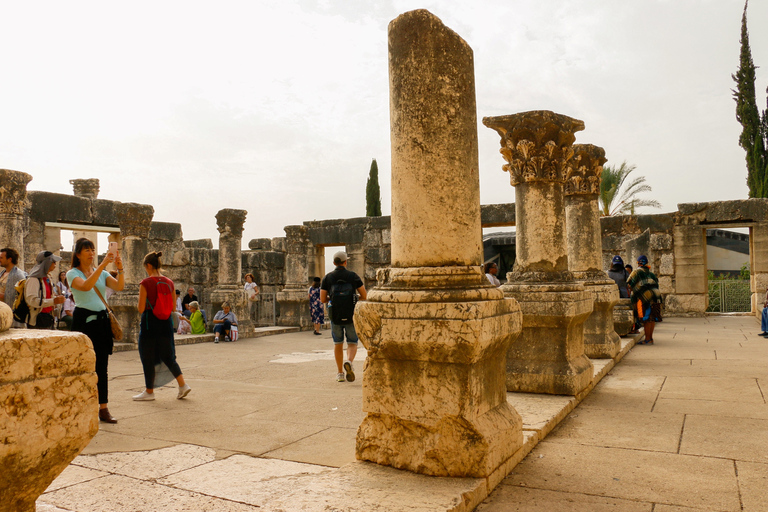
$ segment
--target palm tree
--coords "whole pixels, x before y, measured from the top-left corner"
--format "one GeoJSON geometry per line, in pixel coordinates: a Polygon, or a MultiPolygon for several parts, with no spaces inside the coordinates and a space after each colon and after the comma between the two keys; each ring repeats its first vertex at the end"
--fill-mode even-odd
{"type": "Polygon", "coordinates": [[[636,197],[639,193],[652,191],[651,186],[645,183],[646,178],[642,176],[635,178],[626,187],[622,188],[629,174],[636,169],[636,165],[630,165],[625,161],[619,166],[603,166],[599,198],[600,211],[602,216],[609,216],[617,214],[635,214],[635,208],[646,207],[661,208],[661,204],[657,200],[640,199],[636,197]]]}

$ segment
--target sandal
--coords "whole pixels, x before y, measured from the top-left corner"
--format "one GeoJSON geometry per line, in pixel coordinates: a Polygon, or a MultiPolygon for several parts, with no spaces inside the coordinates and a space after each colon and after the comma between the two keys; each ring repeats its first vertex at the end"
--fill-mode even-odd
{"type": "Polygon", "coordinates": [[[648,343],[646,340],[640,340],[635,344],[640,345],[644,345],[648,343]]]}

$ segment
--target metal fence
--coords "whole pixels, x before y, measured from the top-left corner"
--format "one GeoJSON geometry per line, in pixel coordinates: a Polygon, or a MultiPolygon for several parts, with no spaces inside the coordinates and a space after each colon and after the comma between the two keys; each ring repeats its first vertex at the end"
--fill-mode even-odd
{"type": "Polygon", "coordinates": [[[751,301],[750,280],[708,280],[709,305],[707,311],[712,312],[724,313],[731,312],[751,312],[751,301]]]}
{"type": "Polygon", "coordinates": [[[249,302],[251,319],[256,326],[272,326],[276,325],[277,304],[275,293],[260,293],[256,301],[249,302]]]}

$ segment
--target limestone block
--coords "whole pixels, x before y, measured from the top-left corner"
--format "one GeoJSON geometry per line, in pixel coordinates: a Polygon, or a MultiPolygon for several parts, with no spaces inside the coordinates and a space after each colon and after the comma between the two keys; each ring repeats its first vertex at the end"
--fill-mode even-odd
{"type": "Polygon", "coordinates": [[[383,229],[381,233],[382,239],[382,243],[385,245],[390,245],[391,243],[391,229],[383,229]]]}
{"type": "Polygon", "coordinates": [[[674,275],[674,254],[662,254],[659,259],[658,274],[659,276],[668,275],[674,275]]]}
{"type": "Polygon", "coordinates": [[[34,512],[36,499],[87,444],[98,430],[98,403],[96,392],[95,356],[89,339],[81,333],[12,329],[0,334],[0,407],[4,411],[0,416],[0,461],[0,512],[34,512]]]}
{"type": "Polygon", "coordinates": [[[619,298],[618,287],[611,281],[610,284],[587,285],[584,290],[592,296],[593,310],[584,324],[584,350],[587,357],[595,359],[616,357],[620,349],[620,337],[614,332],[613,309],[619,298]]]}
{"type": "Polygon", "coordinates": [[[363,378],[363,408],[367,416],[359,428],[357,438],[357,458],[435,476],[474,477],[488,476],[522,446],[522,419],[507,403],[504,382],[504,354],[521,327],[521,314],[516,301],[502,299],[470,302],[390,303],[364,301],[359,304],[355,314],[356,331],[368,351],[363,378]]]}
{"type": "Polygon", "coordinates": [[[750,234],[751,235],[752,269],[753,272],[768,272],[768,223],[761,223],[752,227],[750,234]]]}
{"type": "Polygon", "coordinates": [[[582,285],[572,284],[527,285],[507,284],[500,287],[505,296],[518,299],[523,315],[523,328],[518,341],[510,346],[507,355],[507,391],[574,395],[586,388],[592,380],[592,365],[584,353],[583,324],[592,311],[592,300],[582,285]]]}
{"type": "Polygon", "coordinates": [[[267,238],[259,238],[257,239],[252,239],[248,245],[249,249],[254,250],[271,250],[272,246],[271,239],[267,238]]]}
{"type": "Polygon", "coordinates": [[[672,249],[672,245],[673,239],[670,234],[659,233],[655,233],[650,235],[650,249],[653,251],[667,251],[672,249]]]}
{"type": "Polygon", "coordinates": [[[629,297],[623,299],[619,299],[618,303],[614,306],[613,312],[614,328],[615,332],[620,336],[624,336],[629,333],[634,322],[634,317],[629,297]]]}
{"type": "Polygon", "coordinates": [[[7,331],[11,326],[13,322],[13,313],[11,307],[4,302],[0,302],[0,332],[7,331]]]}
{"type": "Polygon", "coordinates": [[[665,312],[670,315],[696,316],[703,315],[707,309],[708,299],[707,294],[682,294],[677,293],[665,296],[665,312]]]}
{"type": "Polygon", "coordinates": [[[173,254],[173,258],[171,264],[173,266],[185,266],[189,264],[189,259],[188,250],[184,250],[182,251],[178,251],[173,254]]]}
{"type": "Polygon", "coordinates": [[[277,321],[278,325],[283,326],[300,326],[302,329],[311,327],[311,319],[309,313],[309,300],[307,290],[310,286],[307,284],[305,290],[284,290],[276,294],[276,299],[280,309],[280,315],[277,321]]]}
{"type": "Polygon", "coordinates": [[[699,226],[674,226],[674,247],[676,290],[677,294],[707,294],[706,260],[706,246],[704,229],[699,226]]]}
{"type": "Polygon", "coordinates": [[[674,290],[672,276],[658,276],[659,285],[659,289],[662,295],[666,295],[669,294],[674,293],[674,290]]]}

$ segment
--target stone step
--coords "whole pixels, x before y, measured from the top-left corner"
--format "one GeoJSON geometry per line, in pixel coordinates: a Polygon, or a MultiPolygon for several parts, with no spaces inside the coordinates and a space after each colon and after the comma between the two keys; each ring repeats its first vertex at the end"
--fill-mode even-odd
{"type": "MultiPolygon", "coordinates": [[[[254,328],[252,333],[247,336],[241,337],[240,340],[244,340],[248,339],[281,334],[300,332],[301,328],[297,327],[271,326],[254,328]]],[[[175,345],[184,345],[213,342],[214,338],[213,332],[199,335],[174,335],[175,345]]],[[[133,350],[137,350],[137,345],[132,343],[115,342],[113,352],[119,352],[133,350]]]]}

